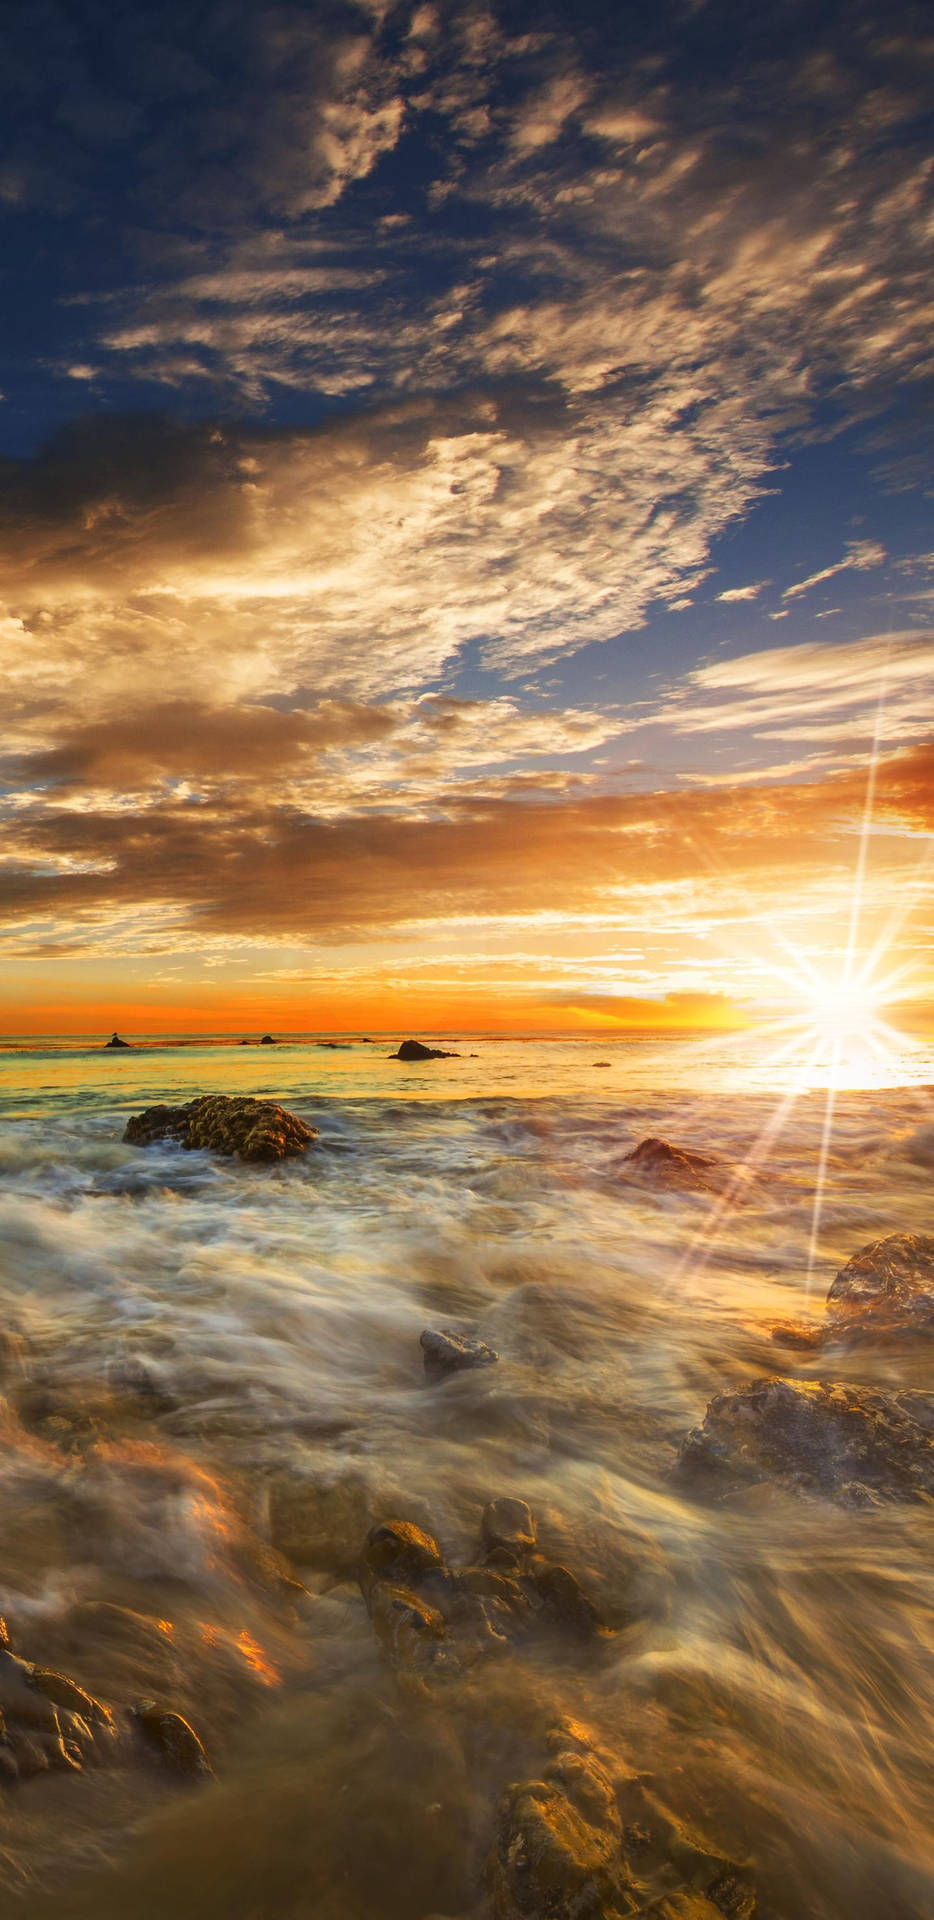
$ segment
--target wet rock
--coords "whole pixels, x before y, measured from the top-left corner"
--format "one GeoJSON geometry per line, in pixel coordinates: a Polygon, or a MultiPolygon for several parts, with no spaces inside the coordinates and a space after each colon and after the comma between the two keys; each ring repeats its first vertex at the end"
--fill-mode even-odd
{"type": "Polygon", "coordinates": [[[403,1042],[400,1046],[397,1053],[389,1057],[402,1061],[419,1061],[442,1058],[460,1058],[456,1053],[441,1049],[428,1047],[419,1041],[410,1039],[403,1042]]]}
{"type": "Polygon", "coordinates": [[[370,1612],[376,1636],[385,1651],[400,1665],[409,1668],[435,1659],[445,1635],[445,1624],[441,1612],[408,1588],[379,1581],[372,1589],[370,1612]]]}
{"type": "Polygon", "coordinates": [[[594,1756],[570,1750],[559,1753],[545,1768],[541,1779],[510,1787],[501,1806],[495,1842],[488,1861],[487,1882],[492,1912],[497,1920],[611,1920],[635,1905],[627,1899],[627,1882],[622,1852],[622,1827],[611,1780],[594,1756]]]}
{"type": "Polygon", "coordinates": [[[493,1365],[499,1357],[497,1352],[481,1340],[462,1335],[450,1329],[426,1329],[420,1334],[420,1344],[423,1352],[425,1373],[429,1379],[436,1380],[458,1371],[493,1365]]]}
{"type": "Polygon", "coordinates": [[[180,1714],[160,1708],[152,1699],[144,1699],[137,1702],[133,1710],[135,1722],[143,1738],[152,1752],[168,1770],[186,1776],[205,1777],[211,1774],[211,1768],[201,1741],[190,1725],[180,1714]]]}
{"type": "Polygon", "coordinates": [[[273,1045],[277,1043],[271,1034],[264,1034],[261,1038],[259,1045],[273,1045]]]}
{"type": "Polygon", "coordinates": [[[112,1758],[119,1733],[111,1712],[68,1676],[40,1668],[12,1653],[6,1628],[0,1654],[0,1775],[9,1784],[49,1771],[81,1771],[86,1763],[98,1764],[112,1758]]]}
{"type": "Polygon", "coordinates": [[[405,1585],[416,1585],[444,1572],[444,1563],[436,1540],[412,1522],[401,1520],[392,1520],[375,1525],[369,1532],[361,1559],[360,1578],[365,1597],[375,1584],[382,1581],[405,1585]]]}
{"type": "Polygon", "coordinates": [[[860,1505],[883,1500],[930,1501],[934,1496],[934,1394],[908,1390],[891,1394],[849,1385],[771,1379],[718,1395],[709,1405],[703,1423],[683,1443],[676,1472],[682,1482],[713,1496],[739,1485],[771,1481],[860,1505]]]}
{"type": "Polygon", "coordinates": [[[129,1144],[148,1145],[168,1137],[188,1149],[208,1149],[225,1156],[235,1155],[248,1162],[271,1162],[302,1153],[318,1135],[316,1130],[275,1102],[243,1096],[230,1097],[217,1095],[198,1098],[181,1107],[155,1106],[129,1120],[123,1138],[129,1144]]]}
{"type": "Polygon", "coordinates": [[[597,1610],[585,1594],[575,1575],[565,1566],[545,1564],[534,1573],[535,1587],[541,1597],[547,1618],[556,1625],[584,1639],[604,1630],[604,1624],[597,1610]]]}
{"type": "Polygon", "coordinates": [[[422,1663],[427,1636],[444,1640],[444,1667],[451,1672],[471,1665],[480,1657],[501,1652],[532,1634],[559,1632],[567,1638],[586,1640],[605,1630],[597,1611],[568,1567],[552,1565],[534,1551],[537,1528],[529,1507],[521,1500],[503,1497],[484,1509],[481,1546],[486,1562],[454,1571],[444,1564],[435,1538],[409,1522],[391,1521],[371,1530],[361,1558],[359,1580],[371,1618],[383,1648],[402,1664],[422,1663]],[[417,1621],[403,1611],[417,1602],[425,1617],[417,1621]],[[403,1620],[404,1633],[395,1631],[397,1618],[403,1620]]]}
{"type": "Polygon", "coordinates": [[[934,1235],[896,1233],[867,1245],[854,1254],[837,1275],[827,1294],[827,1310],[833,1333],[871,1336],[900,1331],[934,1334],[934,1235]]]}
{"type": "Polygon", "coordinates": [[[488,1503],[481,1517],[481,1532],[484,1545],[488,1550],[503,1549],[518,1558],[535,1548],[537,1533],[536,1524],[530,1508],[526,1502],[518,1498],[502,1497],[488,1503]]]}
{"type": "Polygon", "coordinates": [[[647,1137],[621,1162],[622,1166],[660,1185],[687,1190],[716,1192],[731,1184],[736,1176],[734,1170],[716,1157],[672,1145],[659,1137],[647,1137]]]}
{"type": "Polygon", "coordinates": [[[105,1045],[105,1050],[125,1050],[130,1049],[131,1044],[122,1039],[115,1030],[111,1038],[105,1045]]]}

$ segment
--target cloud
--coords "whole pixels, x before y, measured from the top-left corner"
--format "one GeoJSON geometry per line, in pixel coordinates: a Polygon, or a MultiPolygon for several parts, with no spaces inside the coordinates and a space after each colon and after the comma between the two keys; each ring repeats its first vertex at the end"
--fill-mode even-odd
{"type": "Polygon", "coordinates": [[[866,745],[878,727],[880,739],[890,742],[927,733],[934,708],[934,634],[921,630],[905,630],[848,643],[816,642],[767,649],[693,669],[661,709],[654,709],[642,722],[663,720],[678,733],[747,732],[754,737],[775,740],[812,739],[829,743],[844,751],[855,741],[866,745]]]}
{"type": "Polygon", "coordinates": [[[849,570],[866,571],[882,566],[887,558],[886,549],[878,542],[866,539],[848,544],[845,557],[836,563],[826,567],[785,589],[781,597],[786,600],[796,598],[842,573],[849,570]]]}
{"type": "MultiPolygon", "coordinates": [[[[0,909],[5,920],[88,925],[91,943],[124,912],[153,910],[150,931],[173,928],[203,942],[224,938],[326,942],[465,916],[537,915],[612,912],[643,938],[662,906],[662,924],[671,923],[671,891],[684,888],[677,920],[696,937],[707,912],[746,897],[752,911],[772,912],[784,888],[798,911],[809,886],[815,886],[820,912],[833,914],[848,894],[866,783],[861,772],[809,783],[620,796],[597,795],[526,804],[477,792],[450,792],[445,810],[314,817],[286,803],[255,799],[251,809],[221,796],[206,807],[169,799],[144,810],[59,807],[23,817],[8,828],[5,860],[0,870],[0,909]]],[[[878,819],[897,833],[929,832],[934,822],[934,747],[894,756],[879,772],[878,819]]],[[[898,839],[885,846],[889,866],[900,858],[898,839]]]]}
{"type": "Polygon", "coordinates": [[[767,579],[748,585],[722,591],[715,597],[719,602],[730,603],[736,603],[751,602],[757,599],[763,590],[771,584],[767,579]]]}

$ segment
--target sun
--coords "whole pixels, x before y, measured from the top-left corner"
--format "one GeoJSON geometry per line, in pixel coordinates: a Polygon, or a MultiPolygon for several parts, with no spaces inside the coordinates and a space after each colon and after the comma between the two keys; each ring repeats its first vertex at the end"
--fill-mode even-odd
{"type": "Polygon", "coordinates": [[[868,1037],[878,1023],[883,990],[877,983],[841,978],[834,980],[821,980],[814,984],[808,983],[805,994],[810,1024],[815,1033],[842,1040],[868,1037]]]}

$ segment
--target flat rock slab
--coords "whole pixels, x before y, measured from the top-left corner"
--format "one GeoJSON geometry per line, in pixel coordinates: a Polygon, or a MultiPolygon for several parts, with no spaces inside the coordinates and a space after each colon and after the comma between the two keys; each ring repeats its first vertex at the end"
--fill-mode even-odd
{"type": "Polygon", "coordinates": [[[317,1131],[277,1103],[245,1096],[230,1097],[217,1095],[201,1097],[179,1107],[157,1106],[129,1119],[123,1138],[128,1144],[147,1145],[170,1138],[189,1150],[208,1149],[224,1156],[237,1156],[248,1162],[272,1162],[303,1153],[318,1136],[317,1131]]]}
{"type": "Polygon", "coordinates": [[[717,1496],[743,1485],[772,1481],[800,1491],[816,1493],[852,1504],[875,1504],[880,1500],[931,1501],[934,1497],[934,1394],[909,1390],[889,1394],[851,1385],[772,1379],[717,1395],[708,1406],[703,1425],[689,1434],[682,1446],[675,1476],[700,1492],[717,1496]]]}
{"type": "Polygon", "coordinates": [[[492,1365],[498,1361],[498,1353],[482,1340],[460,1334],[450,1329],[437,1329],[427,1328],[420,1334],[420,1345],[423,1351],[425,1372],[428,1379],[436,1380],[459,1371],[492,1365]]]}

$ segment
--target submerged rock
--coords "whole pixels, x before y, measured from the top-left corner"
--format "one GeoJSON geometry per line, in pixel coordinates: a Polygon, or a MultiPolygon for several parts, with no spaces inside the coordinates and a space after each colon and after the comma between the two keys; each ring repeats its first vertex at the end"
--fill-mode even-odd
{"type": "Polygon", "coordinates": [[[568,1750],[557,1755],[543,1770],[542,1778],[510,1787],[501,1805],[495,1842],[488,1861],[487,1882],[494,1920],[575,1920],[578,1915],[589,1920],[612,1920],[634,1907],[627,1898],[628,1882],[622,1850],[622,1826],[611,1780],[594,1756],[568,1750]]]}
{"type": "Polygon", "coordinates": [[[423,1352],[425,1374],[431,1379],[442,1378],[457,1371],[492,1365],[498,1361],[498,1353],[481,1340],[459,1334],[449,1329],[426,1329],[420,1334],[420,1345],[423,1352]]]}
{"type": "Polygon", "coordinates": [[[756,1907],[754,1888],[743,1870],[710,1848],[659,1801],[639,1775],[620,1773],[593,1750],[580,1724],[567,1721],[553,1729],[547,1741],[553,1752],[540,1777],[508,1788],[501,1804],[486,1875],[493,1920],[624,1920],[624,1916],[651,1915],[654,1920],[753,1920],[756,1907]]]}
{"type": "Polygon", "coordinates": [[[772,1379],[720,1394],[709,1404],[702,1426],[689,1434],[682,1446],[676,1471],[681,1481],[714,1496],[739,1485],[770,1481],[858,1504],[884,1500],[930,1501],[934,1496],[934,1394],[910,1390],[890,1394],[855,1386],[772,1379]]]}
{"type": "Polygon", "coordinates": [[[718,1158],[673,1145],[661,1138],[647,1136],[623,1161],[621,1165],[664,1186],[699,1191],[720,1191],[736,1178],[734,1170],[718,1158]]]}
{"type": "Polygon", "coordinates": [[[119,1736],[117,1724],[111,1711],[67,1675],[43,1668],[13,1653],[5,1623],[0,1621],[0,1778],[8,1784],[49,1771],[81,1772],[86,1765],[99,1765],[114,1757],[119,1736]]]}
{"type": "Polygon", "coordinates": [[[162,1709],[151,1698],[137,1702],[133,1710],[134,1720],[144,1740],[152,1752],[167,1769],[181,1775],[200,1777],[209,1776],[212,1771],[201,1741],[190,1725],[180,1714],[162,1709]]]}
{"type": "Polygon", "coordinates": [[[129,1144],[148,1145],[167,1137],[188,1149],[208,1148],[224,1156],[235,1155],[248,1162],[268,1162],[303,1153],[318,1135],[316,1130],[275,1102],[244,1096],[232,1097],[217,1095],[198,1098],[181,1107],[155,1106],[129,1120],[123,1138],[129,1144]]]}
{"type": "Polygon", "coordinates": [[[424,1666],[427,1661],[455,1672],[490,1653],[500,1652],[531,1634],[559,1634],[562,1639],[593,1640],[608,1633],[596,1609],[569,1568],[551,1562],[536,1550],[536,1525],[530,1510],[523,1500],[502,1497],[484,1509],[478,1561],[456,1571],[446,1566],[435,1537],[408,1521],[392,1520],[370,1530],[361,1558],[358,1577],[375,1631],[383,1647],[399,1666],[424,1666]]]}
{"type": "Polygon", "coordinates": [[[437,1048],[428,1047],[416,1040],[405,1040],[400,1046],[396,1054],[389,1057],[402,1061],[418,1061],[442,1058],[457,1058],[461,1056],[453,1052],[437,1048]]]}

